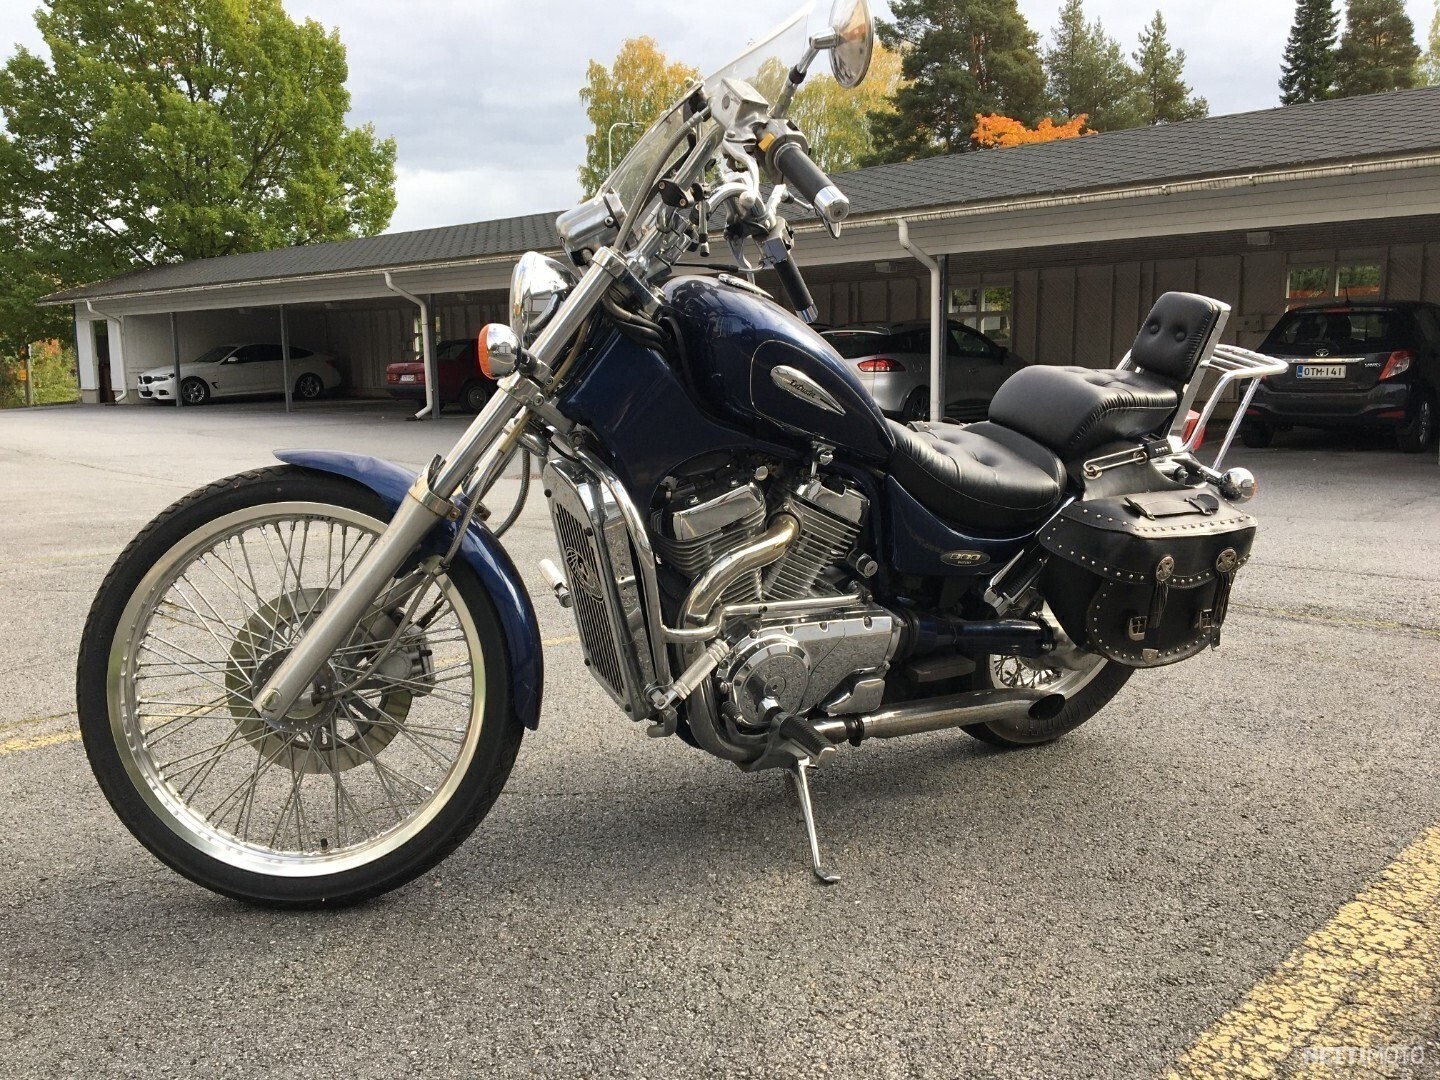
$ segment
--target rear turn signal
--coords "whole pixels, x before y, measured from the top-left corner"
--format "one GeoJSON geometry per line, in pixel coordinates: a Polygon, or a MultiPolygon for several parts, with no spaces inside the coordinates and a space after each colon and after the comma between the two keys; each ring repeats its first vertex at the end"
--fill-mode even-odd
{"type": "Polygon", "coordinates": [[[1411,350],[1406,349],[1395,351],[1391,353],[1379,377],[1383,381],[1408,371],[1415,357],[1415,353],[1411,350]]]}
{"type": "Polygon", "coordinates": [[[903,365],[893,359],[880,357],[863,360],[857,365],[860,371],[870,373],[890,373],[903,372],[905,369],[903,365]]]}

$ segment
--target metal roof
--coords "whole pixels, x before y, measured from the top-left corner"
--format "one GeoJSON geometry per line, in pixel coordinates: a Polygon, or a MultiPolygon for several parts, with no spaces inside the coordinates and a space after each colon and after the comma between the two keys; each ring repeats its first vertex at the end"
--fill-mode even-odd
{"type": "MultiPolygon", "coordinates": [[[[1133,186],[1440,150],[1440,87],[1429,87],[1108,133],[1000,151],[958,154],[861,169],[840,179],[857,217],[1133,186]]],[[[481,260],[559,247],[554,225],[555,212],[144,268],[103,282],[57,292],[42,302],[54,304],[198,287],[481,260]]]]}

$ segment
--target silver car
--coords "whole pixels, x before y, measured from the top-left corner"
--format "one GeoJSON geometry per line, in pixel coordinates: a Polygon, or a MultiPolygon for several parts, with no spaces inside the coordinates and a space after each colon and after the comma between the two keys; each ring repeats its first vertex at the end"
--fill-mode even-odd
{"type": "MultiPolygon", "coordinates": [[[[929,413],[930,327],[928,320],[882,325],[857,325],[827,331],[822,334],[851,366],[879,407],[886,414],[906,421],[925,418],[929,413]]],[[[966,324],[950,321],[946,341],[946,417],[967,422],[984,420],[991,399],[1003,381],[1027,362],[966,324]]]]}

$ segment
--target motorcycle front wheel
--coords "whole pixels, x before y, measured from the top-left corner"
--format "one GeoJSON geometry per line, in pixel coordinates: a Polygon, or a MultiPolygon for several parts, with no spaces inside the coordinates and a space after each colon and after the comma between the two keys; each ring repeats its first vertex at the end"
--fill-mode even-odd
{"type": "Polygon", "coordinates": [[[363,617],[286,718],[267,723],[250,706],[251,699],[382,532],[389,512],[374,492],[343,479],[284,465],[228,478],[181,499],[149,524],[124,551],[105,580],[88,616],[78,660],[77,699],[82,738],[94,773],[121,822],[161,861],[196,883],[236,899],[277,907],[341,906],[393,890],[439,863],[471,833],[492,806],[511,771],[524,728],[512,709],[505,644],[490,597],[468,568],[458,563],[403,590],[393,589],[363,617]]]}

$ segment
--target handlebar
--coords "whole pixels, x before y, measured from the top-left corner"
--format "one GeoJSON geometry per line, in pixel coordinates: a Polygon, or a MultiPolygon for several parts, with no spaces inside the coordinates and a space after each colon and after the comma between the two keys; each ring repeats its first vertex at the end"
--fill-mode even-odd
{"type": "Polygon", "coordinates": [[[850,214],[850,204],[848,198],[810,157],[803,137],[792,128],[776,136],[773,126],[762,138],[759,145],[766,154],[766,164],[769,171],[783,178],[788,188],[812,204],[821,218],[833,225],[840,223],[850,214]]]}

